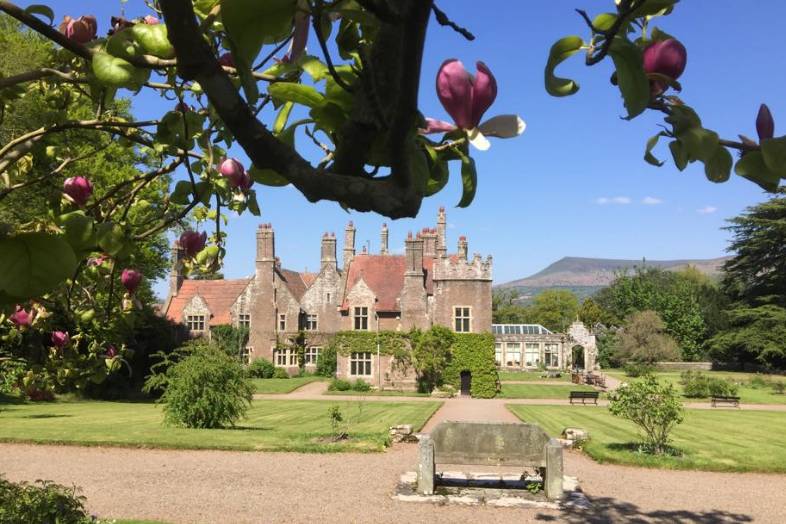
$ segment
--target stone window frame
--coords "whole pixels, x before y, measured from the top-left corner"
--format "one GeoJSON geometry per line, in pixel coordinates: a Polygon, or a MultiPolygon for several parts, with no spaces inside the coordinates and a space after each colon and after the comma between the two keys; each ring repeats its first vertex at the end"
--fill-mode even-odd
{"type": "Polygon", "coordinates": [[[202,314],[196,315],[186,315],[185,320],[185,324],[190,331],[195,332],[205,332],[206,320],[206,315],[202,314]]]}
{"type": "Polygon", "coordinates": [[[239,313],[237,317],[237,328],[245,328],[250,329],[250,313],[239,313]]]}
{"type": "Polygon", "coordinates": [[[318,331],[318,314],[304,314],[304,331],[318,331]]]}
{"type": "Polygon", "coordinates": [[[253,347],[251,346],[245,346],[242,350],[240,355],[241,363],[245,365],[251,364],[250,363],[250,357],[253,352],[253,347]]]}
{"type": "Polygon", "coordinates": [[[367,306],[354,306],[353,309],[353,330],[364,331],[369,331],[369,312],[370,308],[367,306]]]}
{"type": "Polygon", "coordinates": [[[495,362],[497,366],[502,366],[504,361],[504,348],[502,342],[495,342],[495,362]]]}
{"type": "Polygon", "coordinates": [[[455,305],[453,308],[453,326],[454,332],[461,333],[472,333],[472,322],[473,318],[472,311],[472,306],[462,305],[455,305]]]}
{"type": "Polygon", "coordinates": [[[372,377],[372,363],[373,361],[371,352],[351,352],[349,359],[349,376],[358,377],[372,377]],[[364,371],[363,373],[359,373],[358,371],[364,371]]]}
{"type": "Polygon", "coordinates": [[[278,316],[278,323],[279,331],[281,332],[285,332],[287,323],[286,317],[287,317],[286,313],[280,313],[278,316]]]}
{"type": "Polygon", "coordinates": [[[544,348],[544,362],[546,367],[553,368],[559,368],[559,343],[551,343],[545,343],[544,348]],[[553,357],[550,359],[549,357],[553,357]]]}
{"type": "Polygon", "coordinates": [[[304,361],[306,366],[316,366],[318,358],[321,354],[322,350],[322,346],[310,346],[305,349],[304,357],[304,361]]]}
{"type": "Polygon", "coordinates": [[[273,349],[273,358],[275,367],[279,367],[283,368],[290,367],[294,367],[298,366],[298,355],[296,349],[287,348],[282,349],[273,349]]]}
{"type": "Polygon", "coordinates": [[[523,354],[522,353],[522,346],[521,342],[505,342],[505,358],[504,362],[507,367],[521,367],[523,354]],[[516,362],[509,360],[509,354],[511,357],[514,353],[518,355],[518,362],[516,362]],[[517,346],[517,349],[515,349],[511,346],[517,346]]]}
{"type": "Polygon", "coordinates": [[[541,344],[537,342],[526,342],[524,349],[524,363],[525,367],[536,367],[540,364],[541,360],[541,344]],[[534,363],[529,363],[527,360],[527,354],[535,354],[535,359],[534,363]],[[528,351],[534,347],[535,351],[528,351]]]}

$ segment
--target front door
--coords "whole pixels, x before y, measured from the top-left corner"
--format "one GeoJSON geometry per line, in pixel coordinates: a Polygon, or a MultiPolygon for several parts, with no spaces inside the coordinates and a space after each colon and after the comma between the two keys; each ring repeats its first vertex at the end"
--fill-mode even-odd
{"type": "Polygon", "coordinates": [[[462,371],[460,375],[461,393],[462,396],[469,396],[471,392],[471,373],[468,371],[462,371]]]}

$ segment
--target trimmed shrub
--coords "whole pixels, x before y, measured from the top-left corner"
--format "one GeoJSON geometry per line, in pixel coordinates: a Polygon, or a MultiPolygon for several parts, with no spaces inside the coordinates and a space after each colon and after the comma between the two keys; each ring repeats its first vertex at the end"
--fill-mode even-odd
{"type": "Polygon", "coordinates": [[[646,363],[640,362],[629,362],[624,365],[624,370],[625,374],[629,377],[635,378],[640,377],[651,374],[655,371],[655,366],[646,363]]]}
{"type": "Polygon", "coordinates": [[[282,368],[275,368],[273,373],[272,378],[283,379],[289,379],[290,377],[286,369],[282,368]]]}
{"type": "Polygon", "coordinates": [[[168,373],[168,385],[161,399],[164,404],[165,418],[168,423],[191,428],[214,428],[234,425],[247,411],[254,391],[241,364],[221,351],[208,345],[173,366],[168,373]]]}
{"type": "Polygon", "coordinates": [[[493,398],[497,394],[498,375],[495,361],[494,336],[489,333],[476,334],[472,333],[454,333],[454,342],[451,349],[451,357],[442,375],[443,382],[452,385],[455,389],[460,389],[460,377],[462,371],[469,371],[471,375],[471,396],[477,398],[493,398]]]}
{"type": "Polygon", "coordinates": [[[786,382],[778,381],[776,381],[772,383],[772,385],[773,391],[777,394],[783,394],[786,390],[786,382]]]}
{"type": "Polygon", "coordinates": [[[731,381],[709,376],[701,372],[687,371],[680,374],[680,382],[683,386],[683,395],[690,398],[706,398],[712,396],[735,396],[738,391],[738,386],[731,381]]]}
{"type": "Polygon", "coordinates": [[[0,523],[48,523],[69,524],[86,524],[95,522],[87,513],[84,507],[85,498],[77,494],[77,487],[68,488],[52,482],[39,480],[32,484],[24,482],[14,483],[0,477],[0,523]]]}
{"type": "Polygon", "coordinates": [[[352,383],[346,380],[340,379],[333,379],[329,385],[328,390],[333,391],[349,391],[352,387],[352,383]]]}
{"type": "Polygon", "coordinates": [[[247,369],[249,375],[253,378],[258,378],[267,379],[273,377],[276,369],[273,363],[263,358],[257,358],[251,362],[247,369]]]}
{"type": "Polygon", "coordinates": [[[337,369],[337,355],[335,347],[331,345],[322,349],[317,360],[315,372],[316,375],[327,377],[334,377],[337,369]]]}
{"type": "Polygon", "coordinates": [[[372,388],[370,384],[362,379],[356,379],[352,384],[352,391],[365,392],[370,391],[372,388]]]}

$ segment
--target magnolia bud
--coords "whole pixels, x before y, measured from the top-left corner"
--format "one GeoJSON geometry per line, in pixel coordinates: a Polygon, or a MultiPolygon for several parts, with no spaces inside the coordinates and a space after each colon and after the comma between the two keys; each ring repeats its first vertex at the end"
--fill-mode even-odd
{"type": "Polygon", "coordinates": [[[68,333],[64,331],[53,331],[50,338],[53,346],[58,348],[62,348],[69,344],[70,340],[70,337],[68,333]]]}
{"type": "Polygon", "coordinates": [[[97,30],[97,22],[94,16],[88,15],[74,19],[69,16],[65,16],[59,27],[60,32],[62,33],[70,40],[80,44],[84,44],[96,38],[97,30]]]}
{"type": "Polygon", "coordinates": [[[756,127],[759,139],[761,140],[773,138],[774,134],[774,120],[768,107],[766,104],[761,104],[756,119],[756,127]]]}
{"type": "Polygon", "coordinates": [[[142,277],[141,273],[133,269],[124,269],[121,275],[121,284],[125,287],[129,294],[133,294],[138,287],[141,281],[142,277]]]}
{"type": "Polygon", "coordinates": [[[473,129],[477,127],[484,113],[494,101],[497,95],[497,86],[495,78],[483,62],[477,62],[476,66],[478,71],[475,77],[469,74],[459,60],[451,59],[444,61],[437,74],[436,85],[437,94],[443,106],[453,119],[456,125],[463,129],[473,129]]]}
{"type": "Polygon", "coordinates": [[[179,244],[187,258],[191,258],[204,249],[206,242],[207,236],[206,232],[199,233],[189,230],[182,233],[179,239],[179,244]]]}
{"type": "Polygon", "coordinates": [[[92,194],[93,189],[90,181],[86,178],[81,176],[71,177],[65,180],[63,186],[63,191],[74,203],[80,207],[83,207],[92,194]]]}

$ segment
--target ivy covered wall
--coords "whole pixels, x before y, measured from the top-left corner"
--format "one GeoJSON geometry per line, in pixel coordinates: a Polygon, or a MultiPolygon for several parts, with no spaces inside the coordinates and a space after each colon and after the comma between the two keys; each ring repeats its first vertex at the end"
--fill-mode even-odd
{"type": "Polygon", "coordinates": [[[472,333],[457,333],[452,347],[451,358],[443,374],[444,382],[460,389],[460,376],[462,371],[469,371],[471,375],[471,396],[477,398],[492,398],[496,396],[497,392],[498,375],[495,363],[494,344],[494,336],[489,333],[476,334],[472,333]]]}

